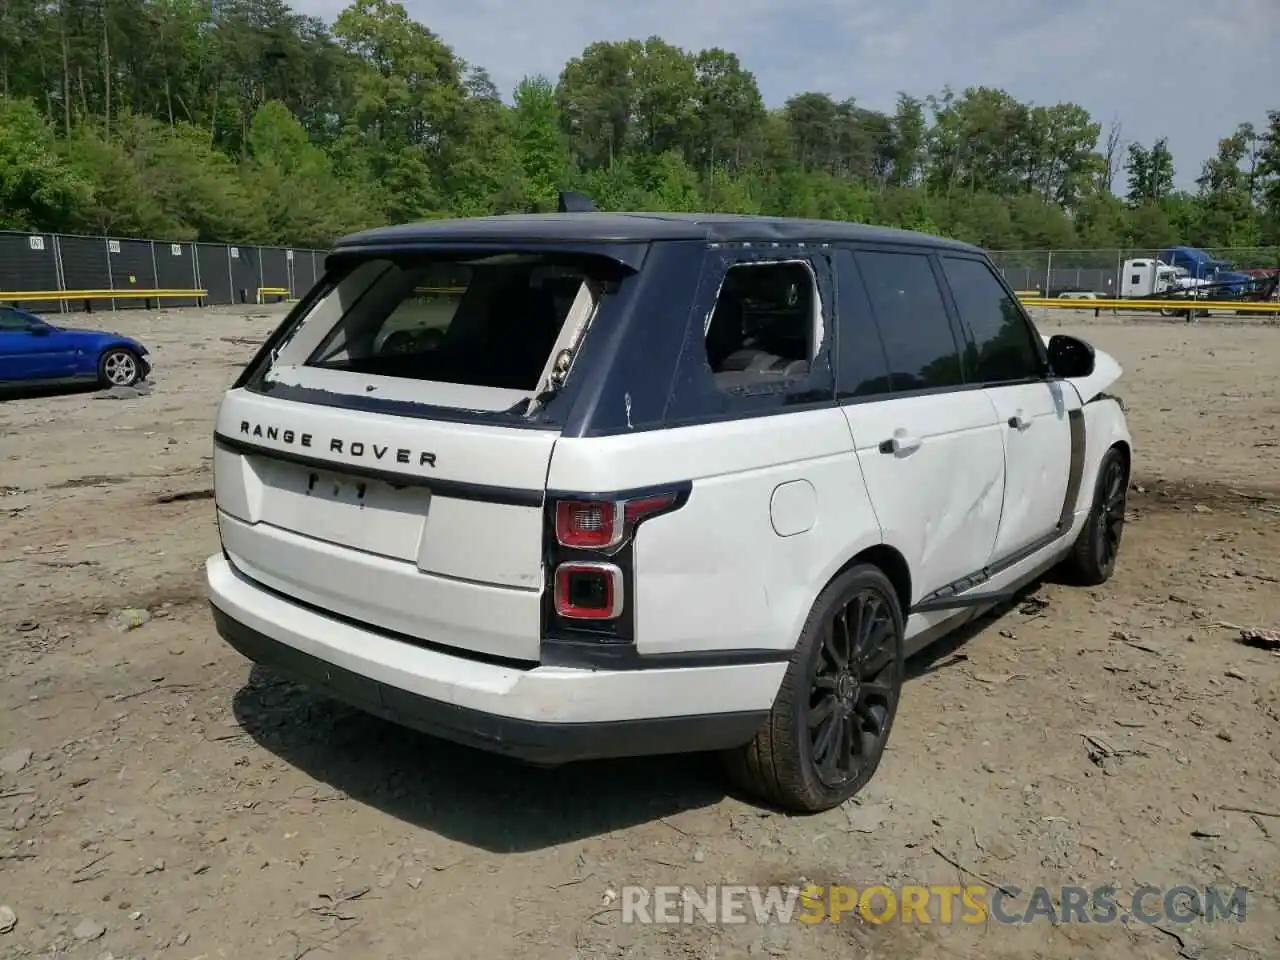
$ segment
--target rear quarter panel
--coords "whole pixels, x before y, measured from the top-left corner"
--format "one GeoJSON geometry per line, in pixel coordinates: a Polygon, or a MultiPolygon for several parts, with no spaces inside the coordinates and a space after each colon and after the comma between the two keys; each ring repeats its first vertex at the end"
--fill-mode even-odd
{"type": "Polygon", "coordinates": [[[593,439],[560,438],[553,455],[548,487],[567,490],[619,490],[692,480],[692,495],[680,509],[642,523],[636,535],[634,612],[637,649],[640,654],[735,649],[785,649],[792,646],[819,590],[852,555],[881,539],[843,417],[838,407],[593,439]]]}

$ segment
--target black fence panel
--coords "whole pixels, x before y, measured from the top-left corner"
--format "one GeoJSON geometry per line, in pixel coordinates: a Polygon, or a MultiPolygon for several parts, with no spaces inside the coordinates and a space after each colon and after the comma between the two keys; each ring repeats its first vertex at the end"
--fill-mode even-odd
{"type": "Polygon", "coordinates": [[[233,303],[255,303],[261,282],[259,248],[252,246],[232,246],[229,250],[232,271],[233,303]]]}
{"type": "MultiPolygon", "coordinates": [[[[216,243],[174,243],[170,241],[0,231],[0,303],[4,293],[103,291],[147,291],[157,289],[204,289],[206,304],[256,303],[262,288],[288,289],[290,300],[302,297],[323,275],[327,250],[228,245],[216,243]]],[[[23,301],[26,308],[39,313],[124,309],[159,305],[181,307],[199,305],[199,297],[164,299],[106,296],[86,299],[23,301]]],[[[273,302],[279,295],[264,298],[273,302]]]]}
{"type": "MultiPolygon", "coordinates": [[[[198,288],[193,252],[195,244],[187,243],[165,243],[155,242],[154,248],[157,282],[157,289],[172,290],[188,290],[198,288]]],[[[160,301],[158,305],[177,307],[199,306],[199,299],[194,297],[166,298],[160,301]]]]}
{"type": "Polygon", "coordinates": [[[227,245],[206,243],[195,244],[198,269],[199,287],[207,291],[206,304],[228,305],[234,303],[231,268],[227,245]]]}
{"type": "MultiPolygon", "coordinates": [[[[156,289],[156,269],[153,257],[152,242],[147,240],[108,239],[107,243],[113,284],[112,289],[120,291],[156,289]]],[[[116,309],[128,309],[145,307],[147,302],[141,298],[115,299],[116,309]]]]}
{"type": "Polygon", "coordinates": [[[1044,276],[1041,271],[1038,280],[1032,275],[1036,272],[1031,268],[1012,266],[1005,266],[1000,269],[1010,286],[1016,291],[1031,290],[1038,290],[1043,284],[1044,276]]]}
{"type": "Polygon", "coordinates": [[[1114,269],[1079,267],[1081,268],[1054,268],[1049,271],[1050,285],[1050,296],[1066,291],[1089,292],[1113,297],[1118,296],[1114,269]]]}
{"type": "MultiPolygon", "coordinates": [[[[0,303],[4,303],[3,292],[27,292],[60,290],[54,235],[2,232],[0,236],[0,303]]],[[[39,313],[60,312],[61,304],[57,301],[16,302],[17,307],[39,313]]]]}
{"type": "MultiPolygon", "coordinates": [[[[280,248],[265,248],[260,248],[261,262],[261,287],[290,289],[288,259],[288,251],[280,248]]],[[[275,301],[282,298],[273,296],[265,299],[275,301]]],[[[255,288],[255,297],[258,292],[255,288]]]]}
{"type": "Polygon", "coordinates": [[[316,282],[315,261],[312,250],[299,250],[294,252],[293,267],[293,295],[299,298],[305,295],[316,282]]]}
{"type": "MultiPolygon", "coordinates": [[[[106,239],[78,236],[59,236],[57,240],[64,284],[67,290],[106,290],[113,289],[106,239]]],[[[93,310],[111,309],[112,302],[111,298],[91,298],[87,300],[68,301],[68,310],[88,309],[93,310]]]]}

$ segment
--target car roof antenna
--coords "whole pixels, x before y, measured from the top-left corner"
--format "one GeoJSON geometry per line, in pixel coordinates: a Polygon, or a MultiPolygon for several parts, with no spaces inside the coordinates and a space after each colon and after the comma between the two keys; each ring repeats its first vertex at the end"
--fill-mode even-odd
{"type": "Polygon", "coordinates": [[[558,213],[578,213],[597,212],[595,205],[590,198],[580,193],[568,191],[560,191],[558,202],[558,213]]]}

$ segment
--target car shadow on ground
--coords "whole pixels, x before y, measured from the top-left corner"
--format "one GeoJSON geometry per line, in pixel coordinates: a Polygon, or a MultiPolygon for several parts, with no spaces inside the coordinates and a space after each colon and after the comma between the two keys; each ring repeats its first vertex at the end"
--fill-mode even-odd
{"type": "Polygon", "coordinates": [[[18,384],[6,384],[0,387],[0,403],[15,400],[47,398],[92,393],[104,389],[97,381],[85,381],[53,384],[30,383],[18,384]]]}
{"type": "Polygon", "coordinates": [[[537,767],[419,733],[350,708],[254,665],[244,686],[233,697],[233,712],[244,731],[266,750],[336,790],[392,816],[458,842],[499,853],[535,851],[715,804],[727,794],[715,757],[699,754],[584,762],[549,768],[537,767]]]}
{"type": "MultiPolygon", "coordinates": [[[[536,767],[419,733],[345,706],[254,664],[245,683],[233,696],[233,712],[244,731],[265,750],[352,799],[452,840],[496,853],[531,852],[714,805],[731,793],[715,755],[689,754],[584,762],[549,768],[536,767]]],[[[1001,616],[997,611],[972,621],[908,660],[906,667],[907,682],[965,660],[960,648],[1001,616]]],[[[1028,586],[1013,603],[1034,590],[1028,586]]]]}

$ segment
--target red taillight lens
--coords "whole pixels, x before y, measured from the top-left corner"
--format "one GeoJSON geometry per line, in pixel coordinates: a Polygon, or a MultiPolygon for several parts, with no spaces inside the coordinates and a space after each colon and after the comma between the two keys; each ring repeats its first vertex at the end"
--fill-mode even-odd
{"type": "Polygon", "coordinates": [[[609,502],[563,501],[556,505],[556,538],[562,546],[581,549],[603,549],[614,545],[621,540],[622,532],[621,518],[616,504],[609,502]]]}
{"type": "Polygon", "coordinates": [[[602,501],[578,501],[568,500],[557,503],[555,516],[556,538],[560,545],[571,548],[593,550],[606,549],[620,544],[630,529],[644,518],[672,507],[676,501],[676,494],[661,494],[618,502],[602,501]]]}
{"type": "Polygon", "coordinates": [[[557,614],[563,618],[581,620],[607,620],[616,618],[623,610],[623,581],[621,570],[613,564],[601,563],[570,563],[560,564],[556,569],[554,580],[554,600],[557,614]]]}
{"type": "Polygon", "coordinates": [[[631,526],[650,515],[667,509],[674,505],[676,498],[675,494],[663,494],[647,497],[643,497],[625,501],[624,506],[624,516],[626,525],[631,526]]]}

